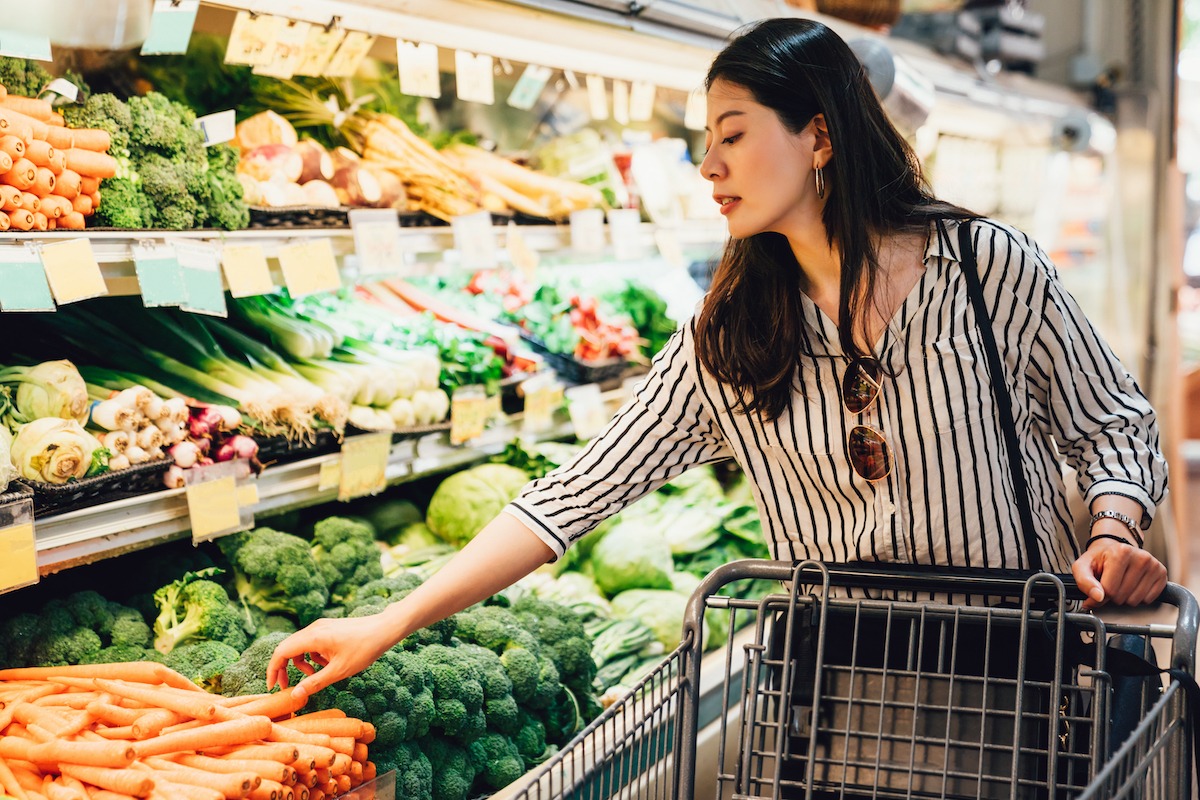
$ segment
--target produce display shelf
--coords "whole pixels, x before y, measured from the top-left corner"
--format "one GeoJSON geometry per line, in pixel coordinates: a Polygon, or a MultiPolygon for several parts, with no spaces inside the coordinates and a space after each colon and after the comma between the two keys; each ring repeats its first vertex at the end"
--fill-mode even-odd
{"type": "MultiPolygon", "coordinates": [[[[185,489],[165,490],[38,519],[35,531],[39,575],[45,575],[185,537],[191,532],[185,489]]],[[[569,437],[574,430],[561,411],[550,429],[534,434],[524,433],[522,414],[515,414],[487,429],[482,436],[464,445],[452,446],[446,432],[392,444],[386,471],[389,486],[465,466],[502,452],[508,443],[518,436],[531,440],[548,440],[569,437]]],[[[320,489],[322,466],[341,457],[336,453],[268,467],[256,478],[258,502],[248,509],[259,517],[337,500],[337,487],[320,489]]],[[[626,394],[621,389],[606,392],[604,398],[609,408],[619,404],[626,394]]]]}

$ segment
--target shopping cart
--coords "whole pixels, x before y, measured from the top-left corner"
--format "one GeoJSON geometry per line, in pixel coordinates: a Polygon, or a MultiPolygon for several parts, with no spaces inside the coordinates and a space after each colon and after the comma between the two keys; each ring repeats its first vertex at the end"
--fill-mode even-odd
{"type": "Polygon", "coordinates": [[[1108,668],[1113,646],[1192,674],[1197,626],[1197,601],[1181,587],[1169,584],[1154,616],[1171,613],[1172,620],[1142,624],[1113,623],[1073,610],[1081,596],[1068,577],[906,567],[742,561],[723,566],[707,577],[691,599],[681,645],[547,763],[500,796],[519,798],[655,798],[753,800],[760,798],[1045,798],[1179,800],[1191,797],[1191,715],[1179,681],[1115,675],[1108,668]],[[756,600],[739,599],[739,587],[757,579],[792,588],[756,600]],[[722,646],[704,655],[705,628],[728,630],[722,646]]]}

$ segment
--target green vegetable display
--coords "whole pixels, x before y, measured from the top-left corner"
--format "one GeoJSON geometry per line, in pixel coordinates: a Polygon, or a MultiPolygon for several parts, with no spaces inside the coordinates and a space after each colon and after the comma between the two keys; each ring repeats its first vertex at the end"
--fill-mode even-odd
{"type": "Polygon", "coordinates": [[[514,499],[529,480],[528,475],[517,468],[502,464],[484,464],[455,474],[444,480],[435,492],[427,510],[427,523],[430,529],[445,542],[460,548],[468,542],[510,502],[514,499]]]}

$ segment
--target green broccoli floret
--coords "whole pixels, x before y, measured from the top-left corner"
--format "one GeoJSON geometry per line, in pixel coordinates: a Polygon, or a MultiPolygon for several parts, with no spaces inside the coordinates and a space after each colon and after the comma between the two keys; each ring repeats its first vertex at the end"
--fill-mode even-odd
{"type": "Polygon", "coordinates": [[[140,612],[133,608],[112,604],[114,620],[111,629],[110,640],[112,646],[121,646],[125,645],[144,648],[149,647],[152,642],[152,632],[150,627],[145,621],[140,612]]]}
{"type": "Polygon", "coordinates": [[[24,612],[7,618],[0,623],[0,641],[4,641],[4,647],[0,649],[0,662],[7,668],[30,666],[30,654],[41,632],[41,625],[37,613],[24,612]]]}
{"type": "Polygon", "coordinates": [[[468,751],[459,745],[439,736],[429,736],[421,741],[421,748],[431,764],[433,775],[432,800],[465,800],[469,796],[475,780],[477,770],[468,751]]]}
{"type": "Polygon", "coordinates": [[[519,703],[525,703],[531,700],[538,692],[539,683],[541,676],[541,663],[536,655],[530,650],[520,647],[506,649],[500,656],[502,664],[513,685],[513,696],[519,703]]]}
{"type": "Polygon", "coordinates": [[[113,604],[98,593],[91,590],[84,590],[70,594],[63,598],[64,606],[72,616],[77,625],[89,628],[102,637],[110,637],[115,619],[113,611],[113,604]]]}
{"type": "MultiPolygon", "coordinates": [[[[304,539],[268,528],[260,528],[224,537],[218,541],[219,547],[234,568],[236,593],[245,609],[253,606],[268,613],[281,613],[295,617],[303,626],[319,618],[328,598],[328,592],[308,544],[304,539]]],[[[250,623],[249,611],[245,617],[250,623]]]]}
{"type": "Polygon", "coordinates": [[[132,178],[118,178],[105,179],[101,184],[102,201],[96,209],[92,221],[94,226],[131,229],[149,228],[150,219],[146,214],[149,202],[138,184],[132,178]]]}
{"type": "Polygon", "coordinates": [[[156,153],[148,153],[136,164],[141,183],[141,189],[152,206],[152,216],[148,221],[152,227],[168,229],[186,230],[194,227],[200,204],[188,190],[192,170],[190,164],[156,153]]]}
{"type": "Polygon", "coordinates": [[[130,98],[128,102],[131,124],[129,131],[131,150],[135,152],[142,149],[155,150],[170,156],[190,155],[203,152],[203,134],[194,127],[195,115],[189,108],[173,101],[158,92],[150,92],[143,96],[130,98]]]}
{"type": "Polygon", "coordinates": [[[154,595],[159,612],[154,624],[154,648],[165,655],[178,645],[193,640],[214,640],[226,644],[240,652],[247,644],[242,618],[232,606],[225,590],[219,583],[206,579],[222,572],[216,568],[193,573],[186,573],[182,578],[159,589],[154,595]]]}
{"type": "Polygon", "coordinates": [[[200,640],[184,643],[174,648],[166,655],[164,662],[167,666],[183,675],[207,691],[217,693],[221,691],[222,673],[239,660],[241,654],[238,650],[223,642],[212,640],[200,640]]]}
{"type": "MultiPolygon", "coordinates": [[[[255,640],[243,651],[237,661],[224,670],[221,680],[221,693],[226,696],[239,696],[251,694],[261,694],[267,692],[266,681],[266,671],[272,655],[278,644],[287,638],[288,634],[280,632],[266,635],[255,640]]],[[[288,670],[289,686],[294,686],[306,676],[289,663],[288,670]]]]}
{"type": "Polygon", "coordinates": [[[35,60],[12,57],[0,57],[0,84],[6,87],[8,93],[28,97],[36,97],[39,93],[54,77],[35,60]]]}
{"type": "Polygon", "coordinates": [[[428,798],[432,796],[433,788],[433,768],[429,760],[416,743],[406,742],[389,749],[382,749],[374,742],[371,746],[371,759],[375,762],[378,774],[384,774],[389,771],[395,771],[395,797],[400,798],[428,798]]]}
{"type": "Polygon", "coordinates": [[[329,517],[315,524],[313,539],[313,554],[328,586],[331,598],[335,602],[342,602],[353,594],[355,587],[382,578],[381,552],[375,542],[373,529],[361,523],[344,517],[329,517]]]}
{"type": "Polygon", "coordinates": [[[298,629],[296,623],[287,617],[276,614],[269,614],[252,605],[249,609],[250,624],[246,626],[248,635],[259,636],[274,632],[280,632],[293,633],[298,629]]]}
{"type": "MultiPolygon", "coordinates": [[[[342,616],[353,617],[369,616],[381,612],[389,604],[401,600],[422,583],[421,578],[413,573],[402,573],[398,575],[373,580],[356,587],[344,604],[342,616]]],[[[430,644],[450,645],[456,629],[456,616],[451,616],[412,633],[400,642],[399,646],[407,650],[418,650],[430,644]]]]}
{"type": "Polygon", "coordinates": [[[504,788],[521,777],[525,772],[524,760],[514,741],[507,736],[497,733],[488,733],[469,745],[471,755],[478,771],[478,777],[485,786],[494,789],[504,788]]]}
{"type": "Polygon", "coordinates": [[[230,230],[244,229],[249,225],[250,215],[244,200],[244,189],[236,174],[239,157],[238,149],[226,144],[218,144],[208,148],[208,169],[205,175],[208,186],[201,224],[206,227],[214,227],[230,230]]]}
{"type": "Polygon", "coordinates": [[[426,735],[435,712],[431,672],[419,654],[393,647],[361,673],[334,684],[314,696],[311,701],[315,709],[337,708],[352,716],[371,722],[376,727],[376,737],[371,748],[385,750],[426,735]]]}
{"type": "Polygon", "coordinates": [[[111,137],[110,154],[118,158],[129,155],[130,145],[130,133],[133,128],[133,120],[129,106],[112,93],[91,94],[83,104],[70,104],[61,109],[67,126],[73,128],[94,128],[107,131],[111,137]]]}
{"type": "Polygon", "coordinates": [[[59,666],[79,664],[100,650],[103,644],[98,634],[87,628],[72,625],[64,630],[44,631],[30,652],[31,666],[59,666]]]}
{"type": "MultiPolygon", "coordinates": [[[[486,699],[485,684],[495,692],[510,685],[497,655],[490,650],[470,644],[464,644],[457,647],[430,645],[419,650],[418,654],[429,666],[436,712],[431,727],[463,743],[469,743],[484,733],[488,724],[483,707],[486,699]]],[[[495,693],[493,697],[503,696],[495,693]]]]}
{"type": "Polygon", "coordinates": [[[520,712],[518,719],[519,728],[513,739],[527,766],[531,767],[545,759],[548,751],[545,726],[539,719],[525,712],[520,712]]]}
{"type": "Polygon", "coordinates": [[[79,663],[86,664],[117,663],[139,661],[156,661],[161,663],[164,659],[162,655],[151,648],[125,644],[116,644],[103,648],[90,655],[79,663]]]}
{"type": "Polygon", "coordinates": [[[596,672],[596,665],[591,655],[591,642],[586,633],[581,619],[571,609],[527,594],[512,607],[514,612],[528,630],[532,632],[543,647],[555,661],[563,684],[579,696],[589,695],[596,672]]]}

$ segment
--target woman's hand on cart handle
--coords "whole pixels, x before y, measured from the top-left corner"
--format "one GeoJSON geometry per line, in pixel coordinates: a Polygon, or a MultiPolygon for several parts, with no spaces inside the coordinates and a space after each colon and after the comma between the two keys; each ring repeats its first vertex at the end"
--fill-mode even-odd
{"type": "MultiPolygon", "coordinates": [[[[1093,609],[1106,604],[1137,605],[1153,602],[1160,596],[1167,583],[1167,571],[1164,565],[1134,541],[1135,536],[1119,519],[1105,518],[1094,518],[1086,550],[1072,566],[1072,571],[1079,588],[1087,597],[1083,605],[1085,609],[1093,609]]],[[[1127,498],[1113,495],[1104,495],[1093,501],[1092,513],[1104,510],[1115,511],[1129,519],[1140,520],[1143,510],[1139,504],[1127,498]]]]}
{"type": "Polygon", "coordinates": [[[375,615],[354,618],[318,620],[284,640],[277,646],[268,665],[266,678],[268,689],[275,687],[288,688],[287,666],[289,662],[306,675],[292,691],[298,699],[306,699],[327,686],[364,670],[405,636],[485,599],[512,584],[552,558],[554,552],[522,523],[508,514],[502,513],[480,532],[457,556],[405,598],[375,615]]]}

